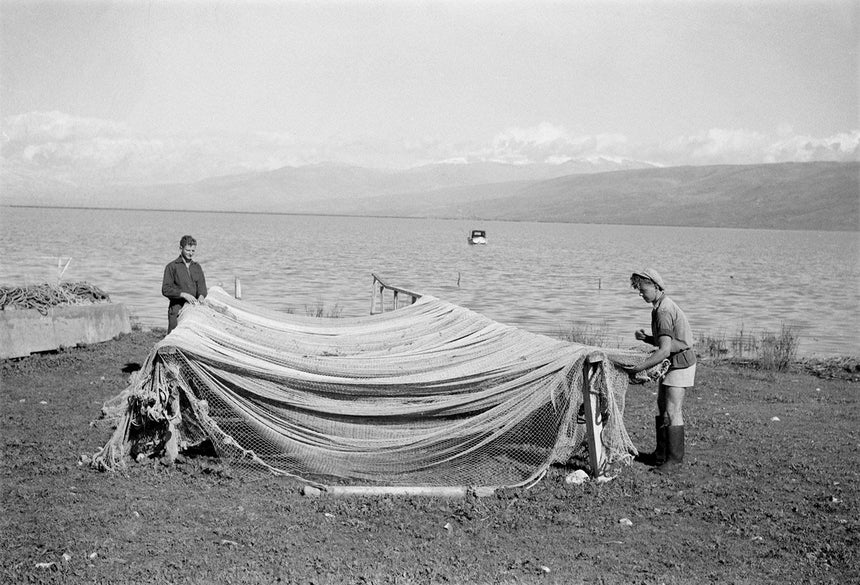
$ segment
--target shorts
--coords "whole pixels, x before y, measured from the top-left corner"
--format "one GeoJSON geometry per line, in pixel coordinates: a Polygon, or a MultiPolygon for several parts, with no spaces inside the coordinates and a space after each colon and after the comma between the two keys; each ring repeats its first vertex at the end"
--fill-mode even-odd
{"type": "Polygon", "coordinates": [[[694,386],[695,375],[696,371],[696,363],[686,368],[669,370],[665,376],[661,379],[661,384],[668,386],[688,388],[694,386]]]}

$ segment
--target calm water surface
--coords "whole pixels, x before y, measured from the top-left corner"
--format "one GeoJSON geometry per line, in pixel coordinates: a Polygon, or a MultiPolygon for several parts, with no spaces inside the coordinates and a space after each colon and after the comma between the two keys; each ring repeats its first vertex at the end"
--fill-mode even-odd
{"type": "Polygon", "coordinates": [[[670,294],[686,312],[696,334],[733,336],[739,331],[779,331],[783,324],[793,327],[800,338],[802,355],[860,355],[860,244],[857,233],[504,222],[102,210],[0,208],[0,284],[16,286],[55,281],[70,257],[63,280],[85,280],[107,291],[115,302],[125,303],[144,327],[165,327],[167,301],[159,294],[164,265],[177,256],[179,236],[189,232],[198,239],[197,255],[210,285],[220,284],[231,293],[235,276],[241,279],[245,300],[272,308],[303,313],[307,307],[338,307],[344,317],[369,313],[372,271],[397,285],[445,299],[477,311],[499,321],[552,336],[573,325],[605,328],[609,344],[633,345],[632,331],[649,327],[649,307],[628,286],[629,273],[638,267],[653,266],[662,272],[670,294]],[[489,245],[469,247],[465,238],[471,228],[487,229],[489,245]]]}

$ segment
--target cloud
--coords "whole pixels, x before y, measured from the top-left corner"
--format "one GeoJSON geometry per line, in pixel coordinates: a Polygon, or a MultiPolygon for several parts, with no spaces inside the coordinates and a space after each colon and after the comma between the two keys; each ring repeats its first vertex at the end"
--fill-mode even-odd
{"type": "Polygon", "coordinates": [[[444,145],[427,141],[404,144],[364,138],[342,137],[324,142],[302,141],[286,132],[259,132],[239,134],[144,136],[121,124],[103,120],[70,116],[60,112],[34,112],[2,119],[2,141],[0,148],[3,167],[82,186],[113,184],[192,182],[211,177],[329,162],[367,166],[413,166],[416,160],[428,163],[446,150],[444,145]],[[429,153],[434,157],[422,160],[422,153],[429,153]]]}
{"type": "Polygon", "coordinates": [[[171,136],[151,137],[139,135],[123,124],[103,120],[70,116],[59,112],[34,112],[5,118],[2,122],[2,156],[4,166],[39,174],[60,176],[73,183],[89,185],[150,182],[190,182],[213,176],[272,169],[313,162],[317,150],[297,143],[288,133],[261,133],[233,136],[171,136]]]}
{"type": "Polygon", "coordinates": [[[860,160],[860,129],[821,138],[796,135],[788,124],[775,129],[773,136],[754,130],[713,128],[698,134],[678,137],[663,143],[637,144],[622,134],[574,134],[564,127],[547,121],[530,127],[508,127],[482,143],[449,143],[430,138],[395,141],[364,137],[341,137],[317,142],[302,140],[287,132],[264,132],[230,135],[142,136],[125,125],[113,121],[71,116],[60,112],[36,112],[3,118],[0,167],[7,176],[34,176],[49,182],[93,187],[122,184],[192,182],[211,177],[326,162],[364,166],[401,168],[442,161],[562,164],[571,161],[641,161],[663,166],[860,160]]]}
{"type": "Polygon", "coordinates": [[[775,137],[754,131],[739,129],[712,129],[697,135],[679,137],[652,148],[649,155],[670,164],[704,165],[713,164],[751,164],[785,162],[837,161],[844,162],[860,160],[860,129],[823,138],[792,135],[791,126],[783,125],[777,129],[775,137]]]}
{"type": "Polygon", "coordinates": [[[572,160],[604,156],[625,156],[628,140],[624,135],[616,134],[578,135],[571,134],[565,127],[543,122],[535,126],[524,128],[511,126],[493,137],[489,144],[474,148],[468,157],[478,160],[488,160],[515,164],[532,163],[543,163],[558,164],[572,160]]]}
{"type": "Polygon", "coordinates": [[[715,128],[696,135],[677,137],[656,147],[654,155],[673,164],[703,165],[708,164],[736,164],[742,161],[751,162],[761,162],[757,159],[768,143],[768,139],[764,134],[754,131],[739,129],[723,129],[715,128]]]}
{"type": "Polygon", "coordinates": [[[63,142],[87,139],[123,136],[128,133],[128,129],[122,124],[106,120],[76,117],[54,111],[52,112],[34,112],[8,117],[3,120],[3,144],[20,142],[25,143],[63,142]]]}
{"type": "Polygon", "coordinates": [[[818,139],[808,136],[792,136],[778,141],[772,144],[766,149],[764,158],[765,162],[787,162],[832,161],[843,162],[860,160],[860,129],[851,132],[839,133],[826,138],[818,139]]]}

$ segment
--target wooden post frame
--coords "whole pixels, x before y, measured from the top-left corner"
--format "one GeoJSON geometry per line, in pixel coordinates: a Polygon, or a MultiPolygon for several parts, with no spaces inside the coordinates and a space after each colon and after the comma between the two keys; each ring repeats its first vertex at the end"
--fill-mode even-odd
{"type": "Polygon", "coordinates": [[[603,467],[605,460],[605,454],[602,442],[603,423],[600,411],[600,397],[599,390],[595,389],[595,383],[604,359],[598,356],[587,356],[584,362],[584,372],[583,399],[586,422],[586,438],[588,443],[589,459],[592,477],[596,478],[602,474],[603,467]]]}
{"type": "Polygon", "coordinates": [[[370,315],[385,312],[385,291],[388,290],[392,292],[392,310],[396,310],[398,307],[400,296],[402,294],[409,297],[409,304],[413,304],[423,295],[400,287],[393,286],[383,282],[381,278],[375,274],[372,274],[373,280],[371,304],[370,315]]]}

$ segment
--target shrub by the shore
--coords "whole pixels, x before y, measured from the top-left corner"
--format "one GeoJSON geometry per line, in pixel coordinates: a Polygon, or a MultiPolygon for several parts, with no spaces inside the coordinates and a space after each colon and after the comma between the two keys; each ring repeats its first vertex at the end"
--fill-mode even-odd
{"type": "Polygon", "coordinates": [[[591,346],[606,347],[620,347],[620,340],[615,340],[614,344],[611,343],[608,324],[604,321],[599,325],[594,325],[590,323],[571,323],[568,328],[559,332],[558,337],[565,341],[591,346]]]}
{"type": "MultiPolygon", "coordinates": [[[[777,372],[788,371],[793,364],[803,364],[805,369],[810,369],[809,364],[815,363],[821,366],[822,360],[798,360],[797,354],[800,337],[790,325],[782,324],[780,331],[762,330],[756,334],[741,327],[734,335],[728,336],[723,332],[714,332],[701,333],[694,342],[694,348],[699,358],[717,363],[723,362],[751,366],[764,371],[777,372]]],[[[606,321],[599,325],[587,323],[571,323],[568,328],[559,332],[558,337],[565,341],[584,345],[604,347],[621,347],[621,340],[612,340],[606,321]]],[[[847,371],[854,371],[850,363],[847,371]]]]}
{"type": "Polygon", "coordinates": [[[797,360],[797,352],[800,338],[791,326],[782,323],[779,333],[768,330],[763,330],[757,334],[744,330],[743,325],[733,336],[727,337],[724,332],[700,334],[695,344],[698,355],[716,361],[726,361],[751,364],[765,371],[787,371],[797,360]]]}

